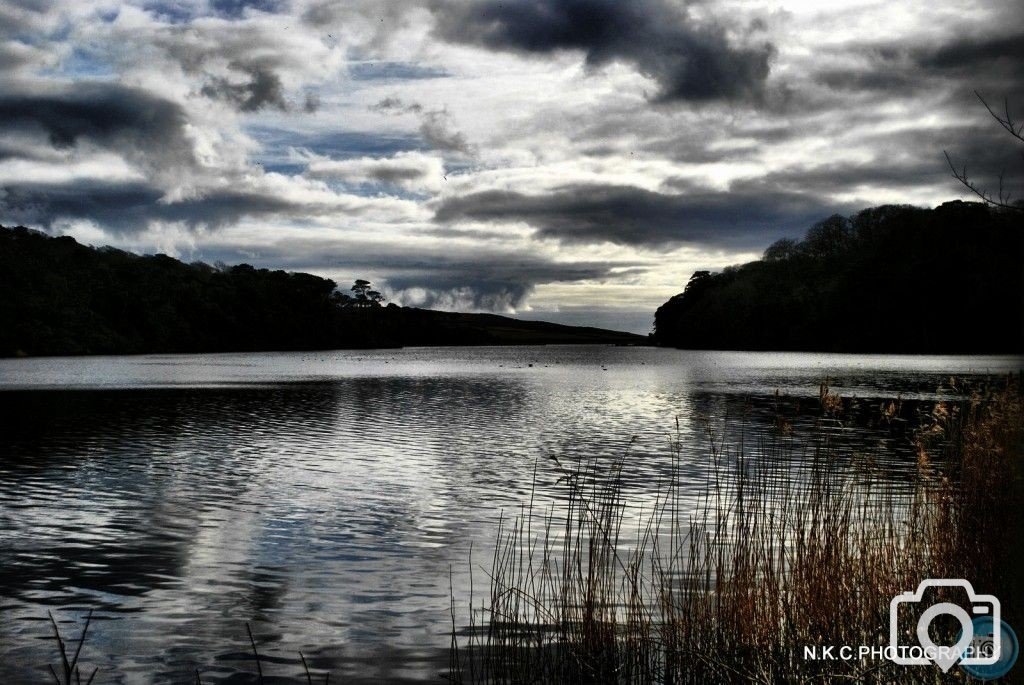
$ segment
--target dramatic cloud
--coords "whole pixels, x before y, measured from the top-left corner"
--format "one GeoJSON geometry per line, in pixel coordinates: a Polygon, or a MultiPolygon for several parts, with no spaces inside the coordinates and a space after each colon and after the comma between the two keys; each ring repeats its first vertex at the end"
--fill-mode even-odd
{"type": "Polygon", "coordinates": [[[249,65],[233,64],[232,68],[244,74],[248,80],[239,83],[233,82],[226,78],[214,77],[203,87],[201,92],[208,97],[219,98],[230,102],[243,112],[253,112],[266,107],[272,107],[284,111],[288,109],[280,77],[272,71],[259,65],[249,65]]]}
{"type": "Polygon", "coordinates": [[[84,81],[68,86],[11,89],[0,92],[0,130],[6,134],[42,134],[50,145],[57,148],[68,148],[84,142],[115,150],[142,166],[153,169],[180,169],[197,166],[197,162],[188,130],[188,116],[180,105],[141,89],[109,83],[84,81]]]}
{"type": "Polygon", "coordinates": [[[1024,32],[1019,31],[1013,34],[966,38],[960,38],[936,48],[919,50],[917,56],[917,63],[925,69],[939,71],[951,70],[968,74],[979,75],[977,69],[1006,69],[1008,73],[1019,77],[1021,68],[1024,67],[1024,32]]]}
{"type": "Polygon", "coordinates": [[[403,303],[417,306],[509,312],[520,309],[539,284],[561,283],[599,280],[611,277],[615,271],[615,263],[555,262],[531,256],[499,253],[456,257],[437,254],[428,262],[421,258],[414,263],[403,265],[401,260],[395,265],[397,274],[389,277],[386,282],[388,291],[403,303]]]}
{"type": "Polygon", "coordinates": [[[1024,6],[1012,0],[913,0],[892,4],[705,0],[211,0],[80,0],[8,0],[0,3],[0,224],[20,223],[130,250],[312,271],[340,280],[369,276],[398,303],[557,316],[647,331],[650,313],[699,269],[717,269],[753,258],[778,237],[797,236],[819,218],[884,203],[931,205],[970,194],[949,175],[944,150],[980,184],[1024,196],[1024,167],[1013,139],[992,120],[973,90],[1023,120],[1024,6]]]}
{"type": "Polygon", "coordinates": [[[768,76],[773,47],[767,43],[744,47],[729,37],[724,27],[710,20],[697,20],[687,9],[667,0],[637,0],[629,3],[616,0],[507,0],[503,2],[470,0],[466,2],[441,2],[435,5],[438,35],[449,41],[475,44],[494,49],[543,54],[566,50],[582,51],[589,66],[598,66],[615,61],[626,62],[660,85],[659,98],[667,101],[757,98],[768,76]]]}
{"type": "Polygon", "coordinates": [[[261,246],[255,255],[250,246],[225,246],[204,255],[208,259],[232,262],[242,259],[257,266],[301,268],[310,263],[325,261],[330,264],[329,273],[340,282],[368,276],[383,289],[390,300],[404,305],[480,311],[514,312],[521,308],[539,285],[608,280],[645,273],[647,265],[611,260],[589,261],[560,261],[522,250],[475,249],[471,246],[457,243],[431,247],[415,242],[417,250],[406,250],[397,245],[384,246],[363,240],[311,239],[298,237],[261,246]],[[375,275],[382,265],[387,265],[387,274],[375,275]]]}
{"type": "MultiPolygon", "coordinates": [[[[1017,89],[1024,70],[1024,32],[1007,34],[1000,31],[990,35],[967,37],[959,36],[937,44],[916,45],[912,43],[874,43],[850,46],[847,65],[822,68],[814,75],[818,82],[838,91],[875,91],[891,97],[905,97],[927,91],[944,90],[992,90],[1007,92],[1017,89]]],[[[1019,19],[1024,22],[1024,10],[1019,19]]]]}
{"type": "Polygon", "coordinates": [[[243,217],[280,213],[297,208],[287,201],[253,193],[225,191],[177,202],[162,202],[163,192],[145,184],[109,185],[86,182],[60,185],[11,184],[0,189],[0,209],[20,223],[48,225],[57,219],[86,219],[118,231],[140,231],[152,221],[182,222],[192,226],[218,227],[234,223],[243,217]]]}
{"type": "Polygon", "coordinates": [[[750,184],[737,186],[726,192],[693,190],[683,194],[665,194],[634,187],[582,185],[562,188],[545,195],[528,195],[505,191],[487,191],[444,200],[435,216],[437,221],[523,222],[537,229],[539,235],[570,243],[605,241],[618,244],[645,246],[700,244],[718,247],[749,248],[763,243],[766,235],[790,232],[827,213],[834,205],[825,205],[819,199],[799,193],[779,191],[750,184]]]}
{"type": "Polygon", "coordinates": [[[272,13],[289,8],[287,3],[255,2],[229,2],[211,6],[212,16],[196,15],[170,20],[162,14],[141,13],[131,6],[123,7],[111,21],[88,24],[79,29],[85,48],[82,53],[88,60],[114,64],[119,70],[139,76],[147,76],[150,70],[162,72],[167,88],[188,87],[190,91],[232,106],[245,113],[268,109],[282,111],[315,111],[316,90],[308,88],[345,66],[345,58],[317,36],[290,29],[291,17],[272,13]]]}
{"type": "Polygon", "coordinates": [[[292,184],[270,176],[269,183],[251,184],[247,187],[207,189],[204,193],[178,199],[168,199],[164,191],[144,183],[125,183],[117,184],[86,180],[54,184],[34,183],[7,183],[0,187],[0,213],[18,223],[48,226],[59,220],[83,219],[116,231],[131,233],[143,231],[154,222],[180,223],[193,228],[217,229],[235,224],[246,218],[268,219],[301,216],[308,218],[337,215],[358,217],[373,209],[383,210],[392,209],[393,218],[400,218],[404,213],[401,205],[384,205],[374,199],[334,193],[314,186],[292,184]]]}

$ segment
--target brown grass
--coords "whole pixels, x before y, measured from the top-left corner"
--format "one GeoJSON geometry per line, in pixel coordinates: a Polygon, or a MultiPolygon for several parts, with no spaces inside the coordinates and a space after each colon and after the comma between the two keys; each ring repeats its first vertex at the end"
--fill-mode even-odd
{"type": "MultiPolygon", "coordinates": [[[[901,667],[884,660],[805,661],[804,645],[888,645],[889,599],[926,578],[967,578],[977,590],[1002,597],[1005,616],[1020,604],[1005,558],[1018,531],[1013,523],[1021,504],[1019,467],[1024,434],[1024,406],[1018,381],[1010,378],[993,391],[962,391],[956,402],[939,403],[923,416],[915,433],[918,469],[907,483],[894,482],[869,461],[840,454],[830,441],[827,425],[842,412],[843,399],[823,384],[821,392],[822,419],[809,460],[799,461],[786,454],[788,422],[779,420],[779,438],[732,447],[708,429],[710,477],[697,510],[685,501],[680,467],[684,459],[678,439],[672,443],[672,471],[660,485],[656,504],[640,516],[624,500],[623,459],[608,465],[594,461],[567,468],[556,462],[566,498],[544,506],[532,497],[518,516],[501,524],[489,572],[489,595],[470,611],[470,629],[460,638],[453,633],[451,679],[461,682],[527,683],[908,682],[962,682],[957,668],[944,675],[936,667],[901,667]]],[[[882,420],[892,420],[901,409],[894,404],[880,407],[882,420]]]]}

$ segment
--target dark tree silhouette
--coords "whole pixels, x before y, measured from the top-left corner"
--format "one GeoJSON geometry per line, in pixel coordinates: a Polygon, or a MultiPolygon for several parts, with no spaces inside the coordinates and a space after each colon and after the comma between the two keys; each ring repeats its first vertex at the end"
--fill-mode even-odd
{"type": "MultiPolygon", "coordinates": [[[[958,169],[948,152],[944,150],[944,155],[954,178],[985,203],[992,206],[1024,213],[1024,204],[1020,200],[1014,201],[1010,193],[1004,186],[1004,171],[1000,172],[998,179],[998,187],[995,192],[981,186],[969,177],[966,166],[962,166],[958,169]]],[[[1024,143],[1024,124],[1017,124],[1011,114],[1008,100],[1004,99],[1003,114],[999,113],[991,107],[981,94],[975,91],[976,95],[991,116],[1007,132],[1020,143],[1024,143]]],[[[1024,150],[1021,150],[1022,157],[1024,157],[1024,150]]]]}
{"type": "Polygon", "coordinates": [[[770,245],[765,251],[763,255],[763,260],[768,262],[781,261],[791,258],[796,254],[797,244],[795,240],[783,238],[770,245]]]}
{"type": "Polygon", "coordinates": [[[686,286],[686,290],[691,291],[699,288],[701,283],[712,276],[711,272],[707,270],[698,270],[692,274],[686,286]]]}
{"type": "Polygon", "coordinates": [[[380,292],[372,289],[372,282],[362,279],[357,279],[354,283],[350,290],[354,293],[354,298],[350,298],[350,303],[358,307],[371,307],[379,305],[384,299],[380,292]]]}
{"type": "Polygon", "coordinates": [[[69,237],[54,238],[23,227],[0,230],[0,356],[330,349],[422,345],[517,344],[641,342],[640,336],[537,322],[526,322],[493,315],[453,313],[380,305],[384,297],[362,278],[353,287],[354,296],[339,290],[335,282],[315,275],[257,268],[246,264],[234,266],[184,263],[164,255],[141,256],[110,248],[90,248],[69,237]]]}
{"type": "Polygon", "coordinates": [[[350,290],[354,293],[355,298],[360,301],[367,301],[367,293],[371,287],[371,282],[361,279],[357,279],[354,283],[350,290]]]}
{"type": "Polygon", "coordinates": [[[683,291],[661,306],[656,313],[654,339],[659,344],[685,348],[930,353],[1024,352],[1024,237],[1018,214],[978,203],[954,201],[931,210],[904,206],[884,206],[864,210],[848,218],[833,216],[814,225],[801,242],[779,241],[767,249],[763,260],[724,269],[721,273],[695,272],[683,291]]]}
{"type": "Polygon", "coordinates": [[[814,257],[828,257],[842,254],[849,246],[852,240],[852,229],[850,220],[839,215],[834,215],[813,225],[807,232],[802,244],[802,249],[805,254],[814,257]]]}

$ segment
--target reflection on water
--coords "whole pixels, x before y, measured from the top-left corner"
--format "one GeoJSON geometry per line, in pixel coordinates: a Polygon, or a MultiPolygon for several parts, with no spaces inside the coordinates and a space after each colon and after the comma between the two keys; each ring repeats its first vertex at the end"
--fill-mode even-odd
{"type": "MultiPolygon", "coordinates": [[[[558,494],[551,453],[565,460],[628,454],[628,488],[642,499],[667,467],[667,437],[677,429],[688,455],[683,471],[697,493],[707,473],[705,418],[719,428],[746,415],[745,432],[771,432],[778,389],[799,437],[821,379],[830,375],[841,391],[871,405],[881,397],[934,398],[950,374],[995,373],[1020,367],[1020,359],[704,353],[638,348],[413,349],[400,351],[14,360],[0,362],[0,656],[0,683],[40,679],[55,655],[44,620],[49,607],[70,618],[89,606],[98,612],[85,660],[101,667],[106,683],[183,682],[200,666],[206,682],[229,682],[252,669],[243,622],[251,621],[273,673],[298,676],[297,650],[337,678],[371,680],[434,679],[446,664],[450,565],[457,597],[465,599],[470,544],[486,558],[500,511],[516,508],[527,496],[536,462],[542,496],[558,494]]],[[[884,452],[894,479],[913,464],[904,439],[882,430],[846,428],[836,436],[858,451],[884,452]]]]}

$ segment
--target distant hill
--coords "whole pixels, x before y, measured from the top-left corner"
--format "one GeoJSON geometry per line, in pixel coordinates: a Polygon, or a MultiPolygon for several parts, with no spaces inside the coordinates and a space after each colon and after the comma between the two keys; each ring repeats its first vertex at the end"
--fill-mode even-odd
{"type": "Polygon", "coordinates": [[[802,241],[780,240],[766,250],[761,260],[729,268],[720,273],[696,272],[683,291],[656,310],[654,338],[657,344],[682,348],[917,353],[1019,353],[1024,351],[1024,213],[956,201],[929,210],[905,206],[884,206],[866,209],[849,218],[833,216],[813,226],[802,241]]]}
{"type": "Polygon", "coordinates": [[[572,343],[645,344],[648,339],[633,334],[512,319],[495,315],[450,313],[356,301],[337,291],[334,281],[309,274],[257,269],[247,265],[216,267],[200,263],[188,264],[164,255],[141,256],[107,247],[95,248],[81,245],[69,237],[54,237],[22,227],[0,228],[0,356],[333,349],[422,345],[483,345],[572,343]]]}

